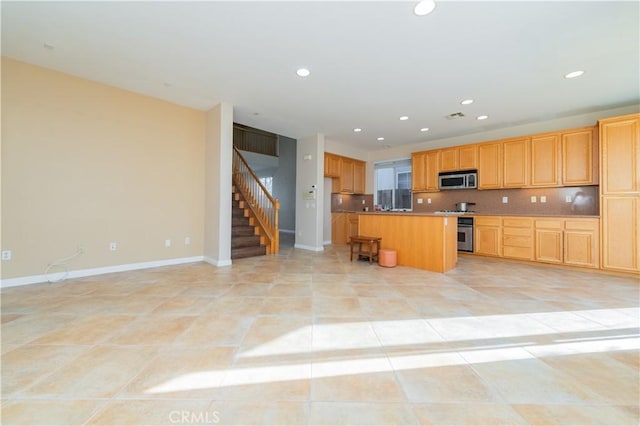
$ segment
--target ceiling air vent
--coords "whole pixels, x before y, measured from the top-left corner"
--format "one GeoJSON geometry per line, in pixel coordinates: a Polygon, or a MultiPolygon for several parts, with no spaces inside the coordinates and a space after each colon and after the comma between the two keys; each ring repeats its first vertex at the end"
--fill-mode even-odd
{"type": "Polygon", "coordinates": [[[446,119],[451,120],[461,118],[465,116],[462,112],[458,112],[450,114],[445,117],[446,119]]]}

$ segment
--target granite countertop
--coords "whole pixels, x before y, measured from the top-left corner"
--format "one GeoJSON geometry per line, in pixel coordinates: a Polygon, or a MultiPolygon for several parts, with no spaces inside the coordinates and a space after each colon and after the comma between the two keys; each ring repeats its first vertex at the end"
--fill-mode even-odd
{"type": "Polygon", "coordinates": [[[477,212],[468,214],[450,213],[423,212],[403,211],[375,211],[365,212],[359,211],[361,212],[351,212],[365,215],[370,214],[381,215],[406,215],[429,216],[444,216],[448,217],[452,216],[459,217],[498,216],[521,217],[560,217],[565,218],[569,217],[576,218],[590,218],[597,219],[601,216],[593,215],[578,215],[546,214],[548,215],[540,214],[508,213],[481,213],[477,212]]]}

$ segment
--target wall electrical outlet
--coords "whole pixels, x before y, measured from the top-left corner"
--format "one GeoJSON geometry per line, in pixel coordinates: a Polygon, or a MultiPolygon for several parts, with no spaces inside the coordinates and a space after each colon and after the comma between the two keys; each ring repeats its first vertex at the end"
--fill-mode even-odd
{"type": "Polygon", "coordinates": [[[423,204],[423,200],[422,198],[418,198],[417,201],[418,204],[423,204]]]}
{"type": "Polygon", "coordinates": [[[502,199],[502,203],[506,204],[507,202],[508,204],[508,198],[507,196],[503,196],[502,199]]]}
{"type": "Polygon", "coordinates": [[[537,203],[537,197],[535,196],[531,196],[531,203],[537,203]]]}
{"type": "Polygon", "coordinates": [[[432,199],[431,198],[427,198],[427,204],[431,204],[432,203],[432,199]]]}
{"type": "Polygon", "coordinates": [[[4,261],[8,261],[12,259],[12,251],[10,250],[3,250],[1,253],[1,259],[4,261]]]}
{"type": "Polygon", "coordinates": [[[191,242],[191,238],[189,237],[185,237],[184,239],[184,243],[185,245],[189,245],[191,242]]]}
{"type": "Polygon", "coordinates": [[[363,199],[362,202],[363,206],[364,205],[366,204],[366,200],[363,199]]]}
{"type": "Polygon", "coordinates": [[[565,195],[565,202],[567,203],[571,203],[572,201],[572,197],[571,195],[567,195],[566,197],[565,195]]]}
{"type": "Polygon", "coordinates": [[[165,247],[170,247],[171,245],[171,241],[172,240],[168,239],[166,240],[165,241],[165,247]]]}
{"type": "Polygon", "coordinates": [[[117,249],[117,243],[115,242],[111,242],[109,246],[109,250],[112,251],[116,251],[117,249]]]}
{"type": "Polygon", "coordinates": [[[540,203],[546,203],[547,201],[547,200],[546,196],[540,196],[540,203]]]}

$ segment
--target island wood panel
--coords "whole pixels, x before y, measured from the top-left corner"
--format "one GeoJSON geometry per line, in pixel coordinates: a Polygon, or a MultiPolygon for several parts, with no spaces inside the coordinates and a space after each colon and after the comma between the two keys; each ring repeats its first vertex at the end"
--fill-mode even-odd
{"type": "Polygon", "coordinates": [[[397,264],[438,272],[445,272],[455,267],[457,260],[457,218],[453,217],[392,214],[373,214],[360,214],[359,229],[360,235],[382,238],[381,248],[397,250],[397,264]]]}

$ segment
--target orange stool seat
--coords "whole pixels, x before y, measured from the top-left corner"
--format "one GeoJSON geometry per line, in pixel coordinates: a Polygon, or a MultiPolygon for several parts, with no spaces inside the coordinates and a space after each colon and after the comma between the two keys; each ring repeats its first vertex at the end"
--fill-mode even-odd
{"type": "Polygon", "coordinates": [[[380,249],[378,258],[379,260],[379,265],[385,267],[395,267],[397,264],[397,253],[395,250],[385,249],[380,249]]]}

